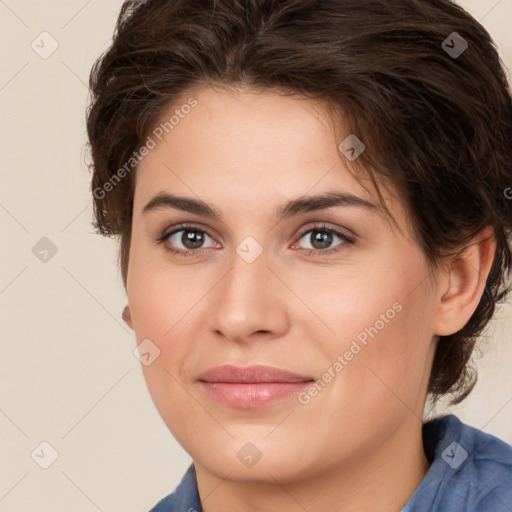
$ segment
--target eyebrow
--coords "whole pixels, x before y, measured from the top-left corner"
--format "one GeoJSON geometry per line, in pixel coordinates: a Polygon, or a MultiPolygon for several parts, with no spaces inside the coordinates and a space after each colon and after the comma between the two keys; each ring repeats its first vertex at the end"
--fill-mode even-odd
{"type": "MultiPolygon", "coordinates": [[[[380,210],[378,205],[352,194],[333,191],[313,196],[305,196],[289,201],[276,210],[276,214],[277,220],[282,220],[303,213],[325,209],[338,206],[347,206],[363,208],[370,210],[380,210]]],[[[221,212],[201,200],[177,196],[169,193],[161,192],[151,199],[143,208],[142,215],[152,211],[171,208],[223,221],[221,212]]]]}

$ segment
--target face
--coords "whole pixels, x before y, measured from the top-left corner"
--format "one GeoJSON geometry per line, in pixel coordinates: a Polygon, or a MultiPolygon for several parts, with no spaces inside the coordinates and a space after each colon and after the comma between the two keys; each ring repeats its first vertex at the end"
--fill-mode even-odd
{"type": "Polygon", "coordinates": [[[178,108],[174,125],[153,138],[157,145],[143,158],[137,170],[127,288],[133,326],[138,343],[145,342],[150,354],[142,368],[151,396],[168,428],[196,463],[215,474],[241,480],[270,480],[269,474],[283,482],[313,475],[339,465],[348,465],[385,445],[404,425],[421,422],[432,358],[434,291],[425,259],[414,239],[399,197],[390,190],[382,190],[388,207],[401,229],[397,230],[379,206],[375,190],[358,183],[347,168],[348,159],[338,146],[351,132],[335,130],[322,109],[311,101],[248,90],[234,94],[207,88],[189,95],[162,117],[167,121],[178,108]],[[157,195],[167,194],[189,200],[161,201],[145,208],[157,195]],[[239,367],[233,371],[204,373],[223,365],[239,367]],[[329,202],[310,198],[330,194],[329,202]],[[255,364],[275,369],[252,371],[255,364]],[[200,208],[194,201],[205,203],[209,208],[200,208]]]}

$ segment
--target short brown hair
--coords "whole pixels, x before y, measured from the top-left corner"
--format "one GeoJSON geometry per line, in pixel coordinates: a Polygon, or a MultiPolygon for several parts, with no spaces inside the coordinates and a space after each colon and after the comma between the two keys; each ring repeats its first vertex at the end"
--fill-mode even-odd
{"type": "Polygon", "coordinates": [[[475,386],[476,373],[469,363],[475,343],[494,313],[495,307],[508,293],[507,281],[512,259],[510,241],[512,222],[512,103],[509,85],[496,46],[487,31],[463,9],[447,0],[150,0],[124,2],[117,23],[112,46],[94,64],[90,77],[91,104],[87,113],[87,127],[92,156],[94,209],[94,228],[102,235],[121,237],[119,258],[125,289],[130,244],[136,164],[133,171],[114,176],[129,161],[166,110],[188,91],[201,86],[239,87],[246,86],[265,91],[281,91],[324,102],[343,114],[351,133],[359,134],[366,147],[356,164],[367,171],[378,191],[377,178],[387,178],[400,191],[421,248],[434,269],[444,256],[455,254],[485,227],[492,227],[498,248],[479,305],[463,329],[438,341],[428,389],[434,399],[451,392],[454,404],[463,400],[475,386]],[[449,51],[458,45],[459,55],[449,51]]]}

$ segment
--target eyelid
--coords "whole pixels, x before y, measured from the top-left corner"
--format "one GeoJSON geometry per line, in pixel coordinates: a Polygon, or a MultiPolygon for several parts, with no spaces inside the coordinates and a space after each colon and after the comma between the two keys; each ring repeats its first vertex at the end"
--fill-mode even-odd
{"type": "Polygon", "coordinates": [[[157,236],[153,241],[156,245],[162,245],[164,250],[169,254],[184,259],[189,258],[189,256],[196,257],[213,248],[209,247],[196,249],[177,249],[173,247],[167,242],[168,238],[178,232],[187,230],[204,232],[213,240],[215,244],[218,244],[213,236],[209,232],[209,230],[194,223],[184,222],[167,229],[165,229],[162,235],[157,236]]]}
{"type": "Polygon", "coordinates": [[[348,234],[346,229],[330,226],[324,222],[317,223],[315,225],[302,228],[296,237],[295,240],[290,247],[294,250],[298,251],[304,255],[312,257],[328,257],[332,255],[337,255],[349,247],[357,244],[357,236],[353,234],[348,234]],[[297,247],[301,239],[308,233],[313,231],[326,232],[331,233],[340,238],[341,242],[334,246],[326,249],[313,249],[297,247]]]}
{"type": "MultiPolygon", "coordinates": [[[[210,233],[209,229],[201,225],[195,223],[189,222],[184,222],[174,226],[168,230],[164,230],[164,233],[160,236],[158,236],[155,242],[160,243],[164,242],[172,235],[180,231],[187,230],[193,230],[206,233],[208,236],[218,244],[215,237],[210,233]]],[[[202,248],[193,250],[194,252],[198,252],[202,248]]]]}
{"type": "MultiPolygon", "coordinates": [[[[342,239],[342,243],[327,249],[311,249],[297,248],[302,251],[306,251],[310,255],[324,256],[344,250],[339,246],[354,245],[357,240],[357,236],[345,228],[331,226],[324,221],[320,221],[301,228],[295,236],[291,246],[292,248],[308,233],[312,231],[322,231],[329,232],[334,234],[342,239]]],[[[178,232],[186,230],[196,231],[205,233],[217,244],[216,238],[210,234],[209,229],[204,226],[191,222],[183,222],[167,230],[154,241],[158,244],[163,244],[166,250],[172,253],[184,256],[191,254],[199,255],[206,251],[216,247],[203,247],[196,249],[179,249],[171,248],[166,242],[169,237],[178,232]]]]}
{"type": "Polygon", "coordinates": [[[298,240],[303,237],[307,233],[314,230],[321,231],[325,231],[332,232],[341,236],[353,243],[355,242],[357,238],[355,234],[345,228],[337,227],[331,225],[323,221],[319,221],[301,229],[296,236],[298,240]]]}

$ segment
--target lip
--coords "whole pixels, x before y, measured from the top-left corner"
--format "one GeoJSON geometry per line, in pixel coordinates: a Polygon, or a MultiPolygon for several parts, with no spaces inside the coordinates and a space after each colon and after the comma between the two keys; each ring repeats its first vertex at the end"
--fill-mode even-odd
{"type": "Polygon", "coordinates": [[[238,383],[293,383],[311,381],[313,377],[294,373],[280,368],[262,365],[253,365],[244,367],[231,365],[224,365],[211,368],[197,377],[197,380],[209,382],[238,383]]]}
{"type": "Polygon", "coordinates": [[[227,406],[241,408],[252,408],[261,407],[289,397],[294,394],[298,393],[314,381],[313,377],[295,373],[276,367],[257,365],[242,367],[231,365],[224,365],[209,369],[198,376],[197,380],[200,386],[210,397],[227,406]]]}

